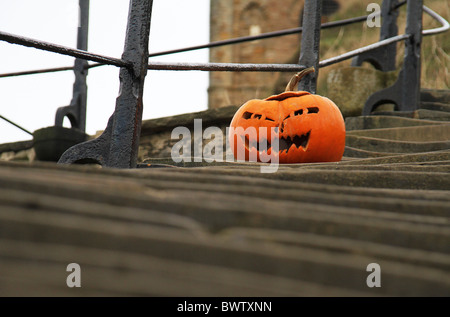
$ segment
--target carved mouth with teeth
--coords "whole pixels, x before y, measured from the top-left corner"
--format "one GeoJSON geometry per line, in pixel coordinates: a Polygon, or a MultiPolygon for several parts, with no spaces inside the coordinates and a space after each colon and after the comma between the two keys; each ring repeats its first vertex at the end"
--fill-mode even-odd
{"type": "MultiPolygon", "coordinates": [[[[311,130],[305,134],[301,135],[289,136],[282,136],[278,138],[279,142],[278,147],[279,147],[278,152],[280,154],[284,152],[288,152],[294,149],[301,149],[305,152],[309,144],[310,134],[311,130]]],[[[249,151],[255,148],[258,152],[262,152],[271,153],[272,149],[271,141],[263,138],[259,142],[255,140],[250,140],[247,134],[245,137],[241,136],[242,140],[243,139],[245,146],[249,151]]]]}

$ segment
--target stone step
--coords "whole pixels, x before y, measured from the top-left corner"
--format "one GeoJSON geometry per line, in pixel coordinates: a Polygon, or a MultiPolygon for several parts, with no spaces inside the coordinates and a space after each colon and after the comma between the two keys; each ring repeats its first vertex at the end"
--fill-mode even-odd
{"type": "Polygon", "coordinates": [[[285,296],[300,294],[363,295],[372,294],[365,284],[367,263],[377,262],[382,266],[384,288],[376,290],[378,295],[430,295],[445,294],[450,291],[449,256],[448,241],[450,237],[450,202],[448,173],[450,150],[334,163],[281,165],[276,174],[260,174],[260,164],[233,164],[211,167],[136,169],[132,170],[100,169],[90,166],[57,166],[53,164],[36,164],[0,163],[0,261],[2,268],[0,295],[5,293],[22,295],[49,294],[66,294],[65,277],[57,268],[77,261],[84,271],[81,295],[120,295],[125,294],[148,295],[221,295],[231,292],[244,296],[285,296]]]}
{"type": "MultiPolygon", "coordinates": [[[[188,215],[193,219],[200,222],[208,229],[208,233],[200,234],[194,234],[188,231],[169,228],[120,220],[111,220],[98,214],[90,217],[79,213],[63,213],[38,207],[33,212],[26,207],[1,205],[0,220],[1,238],[10,239],[18,239],[25,233],[20,229],[23,225],[41,230],[54,228],[61,231],[65,228],[70,229],[78,226],[82,223],[89,224],[83,229],[87,232],[94,230],[101,232],[103,227],[109,230],[123,230],[129,227],[127,236],[133,232],[150,233],[155,236],[168,234],[181,235],[186,239],[202,241],[211,240],[211,235],[228,228],[241,227],[281,230],[289,232],[301,232],[362,241],[367,241],[401,247],[407,247],[412,244],[416,249],[442,253],[450,253],[446,241],[450,236],[450,228],[443,218],[439,217],[400,214],[396,217],[388,214],[371,212],[367,209],[359,209],[324,206],[317,206],[310,204],[302,204],[302,208],[295,208],[294,204],[277,201],[261,200],[252,204],[260,210],[254,210],[240,198],[234,195],[226,195],[214,193],[207,194],[221,206],[217,208],[206,208],[200,204],[187,200],[185,208],[176,208],[173,200],[167,200],[167,207],[171,206],[170,214],[179,215],[188,215]],[[282,207],[296,212],[280,212],[282,207]],[[274,210],[275,203],[279,205],[280,210],[274,210]],[[353,228],[352,232],[347,230],[353,228]],[[396,237],[395,241],[391,240],[396,237]]],[[[197,192],[188,194],[204,201],[205,195],[197,192]]],[[[177,197],[186,198],[184,194],[178,192],[177,197]]],[[[156,210],[159,202],[155,198],[156,210]]]]}
{"type": "Polygon", "coordinates": [[[421,102],[420,108],[424,110],[429,110],[445,112],[450,112],[450,103],[445,104],[447,103],[431,102],[421,102]]]}
{"type": "MultiPolygon", "coordinates": [[[[109,219],[134,222],[140,218],[142,224],[165,226],[194,231],[201,231],[201,225],[181,217],[169,217],[157,212],[161,207],[164,212],[164,201],[181,194],[193,192],[234,195],[268,199],[275,201],[280,200],[286,203],[315,203],[320,205],[359,208],[368,208],[384,211],[393,211],[425,215],[450,216],[447,206],[450,201],[450,196],[440,192],[395,191],[373,188],[358,188],[347,186],[333,186],[331,177],[328,183],[314,183],[307,179],[311,169],[298,170],[294,168],[281,168],[275,177],[254,177],[261,173],[251,169],[200,169],[196,168],[186,169],[152,169],[140,171],[139,187],[129,185],[133,175],[125,174],[113,176],[104,175],[105,182],[102,189],[96,189],[95,174],[76,178],[71,176],[72,183],[62,180],[56,181],[59,173],[46,172],[47,179],[55,181],[57,186],[40,185],[39,178],[40,171],[28,171],[29,179],[24,179],[3,171],[0,176],[8,185],[0,185],[3,193],[0,197],[4,205],[30,206],[51,211],[63,211],[91,217],[101,216],[109,219]],[[25,188],[29,194],[25,196],[20,195],[20,188],[25,188]],[[148,214],[142,213],[149,205],[154,212],[148,214]],[[111,202],[112,207],[104,207],[105,202],[111,202]],[[131,208],[128,214],[124,212],[124,207],[131,208]],[[428,198],[435,201],[423,204],[428,198]],[[116,178],[121,179],[121,184],[115,183],[116,178]],[[268,192],[267,187],[278,187],[268,192]],[[115,193],[120,190],[124,191],[119,195],[115,193]],[[76,199],[82,200],[78,205],[76,199]],[[54,208],[58,205],[67,207],[60,207],[54,208]],[[112,208],[109,211],[103,208],[112,208]]],[[[353,174],[367,177],[372,174],[376,176],[382,171],[388,179],[395,177],[401,178],[410,175],[440,175],[444,171],[430,171],[425,168],[400,172],[383,168],[370,170],[364,165],[359,166],[342,164],[342,169],[335,170],[328,164],[318,164],[323,167],[330,166],[327,170],[314,170],[317,175],[341,176],[350,178],[353,174]]],[[[188,204],[192,199],[171,203],[173,212],[188,204]]],[[[378,187],[376,181],[372,187],[378,187]]],[[[193,203],[199,203],[194,198],[193,203]]]]}
{"type": "Polygon", "coordinates": [[[386,153],[370,151],[356,148],[348,146],[345,146],[344,157],[359,158],[373,158],[391,156],[396,155],[396,153],[384,152],[386,153]]]}
{"type": "Polygon", "coordinates": [[[445,124],[442,123],[438,124],[409,127],[385,128],[362,130],[355,130],[347,131],[347,135],[351,135],[368,137],[381,139],[402,141],[411,142],[437,142],[450,140],[450,124],[445,124]]]}
{"type": "Polygon", "coordinates": [[[421,101],[426,102],[438,102],[448,104],[450,104],[450,90],[446,89],[447,90],[428,89],[422,88],[421,91],[420,97],[421,101]]]}
{"type": "Polygon", "coordinates": [[[400,111],[385,111],[377,112],[373,115],[380,116],[392,116],[409,118],[418,119],[428,120],[441,121],[450,121],[450,112],[439,111],[424,109],[420,109],[412,112],[400,111]]]}
{"type": "Polygon", "coordinates": [[[419,126],[432,125],[446,124],[446,122],[431,120],[426,120],[406,118],[401,117],[376,115],[377,116],[369,116],[349,117],[345,119],[345,124],[347,132],[353,130],[374,129],[391,128],[419,126]]]}
{"type": "MultiPolygon", "coordinates": [[[[411,163],[395,164],[381,164],[376,166],[359,164],[355,163],[360,159],[354,159],[355,164],[351,165],[346,165],[342,164],[333,166],[324,164],[324,165],[311,166],[309,169],[332,170],[375,170],[388,172],[395,171],[425,172],[431,172],[446,173],[450,172],[450,161],[432,162],[420,162],[415,164],[411,163]]],[[[395,156],[399,156],[398,154],[394,154],[395,156]]],[[[346,162],[345,160],[340,162],[346,162]]]]}
{"type": "Polygon", "coordinates": [[[82,287],[77,290],[77,296],[181,296],[210,296],[225,297],[231,294],[237,296],[371,296],[369,292],[321,285],[296,279],[279,277],[274,274],[260,274],[247,270],[235,269],[218,265],[208,265],[200,263],[191,263],[181,260],[167,259],[149,254],[138,254],[130,250],[108,250],[96,248],[92,246],[78,246],[50,243],[7,240],[2,239],[0,243],[0,257],[2,265],[0,296],[74,296],[74,289],[67,287],[61,269],[76,259],[80,263],[82,271],[82,287]]]}
{"type": "MultiPolygon", "coordinates": [[[[450,137],[448,141],[428,142],[401,141],[395,140],[390,140],[367,137],[362,136],[350,135],[346,135],[346,146],[350,147],[353,149],[363,150],[372,152],[385,153],[405,153],[428,152],[436,151],[441,150],[450,149],[450,137]]],[[[346,155],[347,157],[349,152],[348,151],[346,155]]]]}
{"type": "Polygon", "coordinates": [[[257,242],[290,245],[295,246],[310,247],[316,249],[327,249],[331,251],[352,253],[356,251],[359,254],[397,261],[406,261],[412,263],[419,263],[428,266],[433,266],[437,268],[445,269],[450,266],[450,256],[445,254],[416,250],[413,252],[409,249],[373,243],[369,245],[357,241],[306,233],[247,228],[231,228],[220,232],[221,238],[226,239],[231,242],[237,242],[242,239],[253,240],[257,242]]]}
{"type": "MultiPolygon", "coordinates": [[[[37,243],[66,249],[60,255],[58,263],[66,263],[71,258],[90,268],[94,264],[75,251],[81,249],[90,248],[98,264],[105,262],[100,268],[111,265],[107,258],[102,258],[103,253],[114,253],[116,257],[115,266],[123,267],[118,260],[127,254],[133,256],[156,257],[170,262],[179,260],[187,266],[199,264],[270,275],[276,272],[278,277],[303,281],[310,283],[324,283],[339,288],[352,289],[356,291],[364,290],[365,285],[359,287],[356,278],[368,262],[369,254],[356,254],[347,250],[348,243],[341,245],[336,238],[332,253],[329,247],[307,247],[308,241],[298,241],[296,247],[279,240],[277,244],[255,243],[255,239],[242,236],[234,242],[236,236],[223,231],[216,235],[196,237],[182,231],[165,228],[146,227],[100,218],[81,217],[65,213],[56,213],[47,216],[45,210],[18,208],[2,208],[0,215],[0,240],[23,242],[26,236],[34,237],[27,253],[22,253],[27,247],[26,243],[18,250],[0,244],[0,258],[5,260],[22,258],[26,261],[34,260],[32,267],[38,271],[43,261],[54,262],[56,259],[35,251],[37,243]],[[331,276],[336,273],[356,277],[344,280],[331,276]]],[[[361,242],[370,237],[371,243],[379,244],[377,237],[385,239],[395,236],[389,243],[395,248],[403,248],[413,241],[419,252],[409,249],[410,253],[436,255],[436,261],[430,257],[414,265],[421,273],[419,278],[411,278],[409,271],[414,271],[409,262],[410,257],[403,258],[399,252],[395,259],[386,254],[378,258],[383,268],[383,277],[393,283],[405,283],[408,279],[410,287],[415,286],[415,293],[419,292],[444,291],[448,286],[448,274],[439,268],[446,263],[447,256],[442,253],[446,232],[438,228],[427,230],[427,225],[421,224],[415,227],[411,224],[405,224],[394,230],[398,225],[394,219],[387,220],[383,223],[366,218],[366,229],[359,228],[363,223],[354,222],[344,225],[349,217],[339,217],[339,221],[333,222],[329,216],[306,214],[299,218],[293,214],[286,221],[284,230],[289,236],[289,229],[295,226],[301,233],[325,235],[330,238],[343,237],[342,242],[355,237],[361,242]],[[356,236],[354,230],[360,230],[361,236],[356,236]],[[318,223],[313,225],[314,217],[318,223]],[[349,232],[348,224],[353,230],[349,232]],[[342,230],[336,231],[340,225],[342,230]]],[[[98,276],[88,274],[83,281],[89,285],[93,281],[98,283],[98,276]]],[[[392,294],[408,293],[406,288],[400,288],[396,285],[392,294]]],[[[276,217],[265,221],[274,228],[278,229],[276,217]]],[[[18,262],[9,263],[8,270],[12,269],[18,262]]],[[[145,262],[139,261],[142,270],[145,266],[145,262]]],[[[265,228],[264,221],[257,228],[265,228]]],[[[266,235],[270,237],[272,232],[268,231],[266,235]]],[[[382,248],[381,252],[390,253],[382,248]]],[[[41,275],[44,281],[48,278],[41,275]]]]}
{"type": "MultiPolygon", "coordinates": [[[[444,165],[449,164],[450,158],[450,151],[436,151],[432,152],[415,154],[404,154],[400,155],[392,152],[392,156],[384,158],[382,161],[373,159],[366,159],[362,160],[344,156],[340,162],[322,163],[283,164],[278,167],[281,170],[292,168],[299,169],[320,168],[337,169],[342,166],[357,165],[374,165],[379,166],[380,164],[387,165],[400,165],[398,164],[407,165],[417,164],[426,165],[444,165]]],[[[157,168],[164,166],[172,168],[179,166],[187,168],[194,167],[210,167],[217,166],[228,167],[233,169],[239,166],[243,166],[248,168],[250,172],[254,169],[263,165],[262,163],[246,162],[239,163],[237,162],[192,162],[182,162],[175,164],[170,156],[169,158],[149,158],[145,160],[141,167],[151,167],[155,165],[157,168]]]]}

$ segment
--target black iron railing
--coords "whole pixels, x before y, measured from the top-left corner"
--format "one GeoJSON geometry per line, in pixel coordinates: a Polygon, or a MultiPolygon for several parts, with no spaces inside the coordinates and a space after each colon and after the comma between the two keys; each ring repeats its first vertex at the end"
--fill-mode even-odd
{"type": "Polygon", "coordinates": [[[109,121],[103,134],[96,139],[76,145],[65,152],[59,162],[64,163],[95,162],[107,167],[132,168],[136,166],[138,148],[142,119],[142,103],[143,87],[147,70],[253,71],[282,72],[296,72],[315,65],[316,72],[307,76],[299,83],[299,89],[315,93],[319,67],[324,67],[353,58],[353,65],[358,66],[365,62],[371,63],[376,68],[386,72],[395,69],[396,43],[405,40],[405,54],[402,68],[395,85],[371,95],[364,106],[363,114],[368,115],[381,103],[394,103],[397,110],[415,110],[419,104],[420,82],[420,53],[422,36],[431,35],[447,31],[450,27],[449,23],[435,12],[423,5],[423,0],[410,0],[406,1],[390,0],[383,0],[381,15],[383,21],[379,42],[319,62],[320,30],[365,21],[369,16],[364,16],[321,24],[322,0],[306,0],[302,27],[215,42],[208,44],[149,54],[148,45],[152,5],[152,0],[130,0],[130,6],[124,51],[121,59],[95,54],[87,51],[89,0],[80,0],[80,25],[78,31],[77,49],[57,45],[2,32],[0,32],[0,40],[70,56],[76,58],[74,67],[51,68],[15,73],[1,74],[0,77],[8,77],[71,70],[75,72],[76,79],[74,84],[72,101],[69,106],[59,108],[56,115],[55,126],[62,126],[63,117],[68,117],[73,127],[84,131],[86,111],[86,78],[88,69],[104,65],[112,65],[120,67],[120,94],[117,100],[115,110],[109,121]],[[150,57],[233,44],[288,35],[303,32],[299,64],[255,64],[213,63],[160,63],[147,61],[150,57]],[[398,7],[407,4],[407,24],[405,34],[398,35],[397,21],[398,7]],[[423,10],[443,26],[430,30],[422,30],[422,14],[423,10]],[[97,62],[90,65],[87,61],[97,62]]]}

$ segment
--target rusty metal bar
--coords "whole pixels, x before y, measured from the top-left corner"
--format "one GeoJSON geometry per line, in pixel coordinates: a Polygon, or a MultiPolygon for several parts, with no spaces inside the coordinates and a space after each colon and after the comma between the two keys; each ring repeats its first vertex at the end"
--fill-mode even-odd
{"type": "Polygon", "coordinates": [[[22,127],[8,119],[1,115],[0,114],[0,118],[14,126],[27,133],[31,135],[34,135],[31,132],[22,127]]]}
{"type": "MultiPolygon", "coordinates": [[[[149,54],[149,57],[153,57],[184,52],[208,48],[212,48],[217,47],[228,45],[238,44],[246,42],[284,36],[302,33],[303,31],[303,27],[299,27],[276,31],[263,33],[258,35],[241,37],[212,42],[207,44],[200,45],[183,48],[157,52],[149,54]]],[[[366,16],[362,16],[336,21],[328,22],[321,24],[321,29],[326,29],[335,27],[348,25],[359,22],[366,21],[369,15],[364,15],[366,16]]]]}
{"type": "Polygon", "coordinates": [[[365,115],[370,115],[379,105],[392,102],[395,106],[395,110],[404,111],[412,111],[416,110],[419,104],[420,96],[421,55],[423,0],[408,0],[407,5],[407,24],[405,32],[408,36],[405,45],[405,53],[403,62],[403,66],[396,81],[392,86],[372,94],[365,103],[362,114],[365,115]]]}
{"type": "Polygon", "coordinates": [[[428,36],[437,34],[445,32],[449,30],[450,29],[450,25],[448,21],[446,20],[441,16],[426,6],[424,4],[423,8],[424,12],[425,12],[443,26],[437,28],[425,30],[421,31],[423,36],[428,36]]]}
{"type": "MultiPolygon", "coordinates": [[[[233,70],[240,71],[238,64],[230,64],[229,68],[226,64],[221,64],[207,63],[203,64],[181,63],[153,63],[149,64],[149,69],[162,70],[163,65],[167,65],[168,70],[194,70],[217,71],[231,71],[233,70]],[[192,64],[192,67],[187,66],[192,64]],[[207,67],[211,64],[210,68],[207,67]]],[[[352,58],[359,54],[376,49],[380,46],[387,45],[404,40],[409,36],[405,35],[400,35],[395,37],[366,46],[320,62],[318,67],[324,67],[352,58]]],[[[423,31],[423,36],[427,36],[444,32],[450,29],[450,25],[445,19],[429,8],[423,6],[425,12],[437,21],[443,25],[440,27],[423,31]]],[[[0,74],[0,78],[11,77],[15,76],[28,75],[62,71],[73,70],[73,67],[58,67],[56,68],[50,68],[35,70],[0,74]]],[[[150,56],[157,56],[174,53],[182,52],[195,49],[214,47],[207,44],[196,47],[184,48],[171,51],[154,53],[150,56]]],[[[359,21],[350,22],[351,19],[326,23],[322,24],[322,28],[336,26],[340,26],[339,22],[345,21],[349,24],[367,19],[367,16],[353,18],[359,21]]],[[[106,65],[102,63],[94,63],[86,67],[91,68],[106,65]]],[[[266,71],[290,71],[290,69],[285,69],[281,66],[278,70],[274,68],[266,71]]],[[[394,7],[397,8],[406,3],[406,1],[403,1],[394,7]]],[[[295,31],[298,33],[299,28],[286,30],[286,32],[295,31]]],[[[245,69],[246,65],[266,65],[264,64],[243,64],[245,69]]],[[[253,40],[259,39],[259,36],[249,37],[253,40]]],[[[258,71],[256,66],[250,71],[258,71]]],[[[297,71],[294,67],[291,71],[297,71]]],[[[212,42],[213,45],[219,42],[212,42]]],[[[282,33],[285,31],[276,31],[282,33]]],[[[270,65],[278,65],[276,64],[267,64],[270,65]]]]}
{"type": "Polygon", "coordinates": [[[307,67],[301,65],[295,64],[255,64],[233,63],[170,63],[156,62],[152,62],[148,64],[148,69],[153,70],[167,70],[188,71],[192,71],[196,70],[201,71],[230,71],[249,72],[253,71],[268,72],[297,72],[302,70],[307,67]]]}
{"type": "MultiPolygon", "coordinates": [[[[404,34],[393,37],[371,44],[367,46],[350,51],[341,55],[324,60],[319,63],[319,67],[324,67],[332,65],[337,63],[354,57],[365,52],[371,51],[383,46],[408,39],[411,36],[408,34],[404,34]]],[[[449,22],[428,7],[423,6],[423,10],[443,26],[440,27],[426,30],[425,29],[422,33],[423,36],[427,36],[442,33],[448,31],[450,28],[449,22]]]]}
{"type": "Polygon", "coordinates": [[[403,34],[388,39],[371,44],[364,47],[347,52],[338,56],[327,59],[320,62],[319,65],[321,67],[326,67],[343,61],[354,57],[365,52],[371,51],[376,49],[382,46],[387,45],[408,39],[411,36],[407,34],[403,34]]]}
{"type": "Polygon", "coordinates": [[[399,111],[411,111],[416,110],[419,104],[420,96],[421,63],[422,22],[423,14],[423,0],[409,0],[407,4],[407,18],[406,33],[411,35],[409,39],[405,41],[405,53],[403,65],[403,75],[402,100],[399,106],[399,111]]]}
{"type": "MultiPolygon", "coordinates": [[[[73,87],[73,96],[70,105],[58,108],[55,117],[55,126],[62,127],[64,118],[66,117],[70,120],[72,128],[78,129],[84,132],[86,125],[87,90],[87,84],[86,80],[88,71],[88,61],[80,58],[76,58],[74,66],[75,81],[73,87]]],[[[87,51],[88,47],[89,12],[89,0],[79,0],[79,21],[77,39],[77,49],[87,51]]]]}
{"type": "Polygon", "coordinates": [[[72,70],[75,68],[73,66],[70,66],[66,67],[59,67],[42,69],[25,71],[16,72],[0,74],[0,78],[14,77],[18,76],[29,75],[41,74],[54,72],[67,71],[72,70]]]}
{"type": "Polygon", "coordinates": [[[322,4],[322,0],[306,0],[304,5],[303,26],[304,30],[301,41],[301,49],[300,53],[299,64],[308,67],[314,66],[315,72],[308,74],[299,82],[298,87],[299,90],[314,93],[316,92],[317,81],[319,70],[320,33],[321,29],[320,26],[321,22],[322,4]]]}
{"type": "Polygon", "coordinates": [[[21,36],[16,35],[5,32],[0,31],[0,40],[8,42],[12,44],[16,44],[61,54],[71,56],[76,58],[80,58],[105,64],[114,65],[120,67],[131,67],[130,63],[128,63],[120,59],[92,53],[77,49],[75,49],[60,45],[50,43],[21,36]]]}
{"type": "MultiPolygon", "coordinates": [[[[73,71],[75,67],[71,66],[66,66],[68,67],[56,67],[50,68],[40,69],[25,71],[15,72],[0,74],[0,78],[14,77],[27,75],[31,75],[48,73],[64,71],[73,71]]],[[[110,65],[98,63],[92,63],[94,64],[90,64],[84,69],[89,69],[94,68],[100,66],[113,66],[115,65],[110,65]]]]}
{"type": "Polygon", "coordinates": [[[122,67],[120,71],[120,93],[117,99],[114,113],[110,118],[106,128],[101,136],[94,140],[79,144],[69,149],[61,156],[59,163],[65,164],[94,162],[106,167],[123,168],[136,168],[140,133],[142,121],[144,83],[148,64],[148,49],[151,15],[153,0],[130,0],[130,5],[124,51],[122,58],[131,67],[122,67]]]}

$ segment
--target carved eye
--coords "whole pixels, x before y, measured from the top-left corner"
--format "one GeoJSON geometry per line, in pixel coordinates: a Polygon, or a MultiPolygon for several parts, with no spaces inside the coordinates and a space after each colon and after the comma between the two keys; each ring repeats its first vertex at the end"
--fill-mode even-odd
{"type": "Polygon", "coordinates": [[[266,117],[267,122],[268,121],[274,122],[276,121],[270,118],[266,117]]]}
{"type": "Polygon", "coordinates": [[[294,112],[294,116],[298,116],[303,114],[303,109],[299,109],[301,110],[298,110],[294,112]]]}
{"type": "Polygon", "coordinates": [[[317,107],[308,107],[308,113],[317,113],[319,112],[319,108],[317,107]]]}
{"type": "Polygon", "coordinates": [[[263,116],[259,114],[255,114],[253,118],[256,119],[260,120],[262,117],[263,116]]]}
{"type": "Polygon", "coordinates": [[[246,120],[250,119],[253,114],[254,113],[249,112],[245,112],[242,116],[242,118],[246,120]]]}

